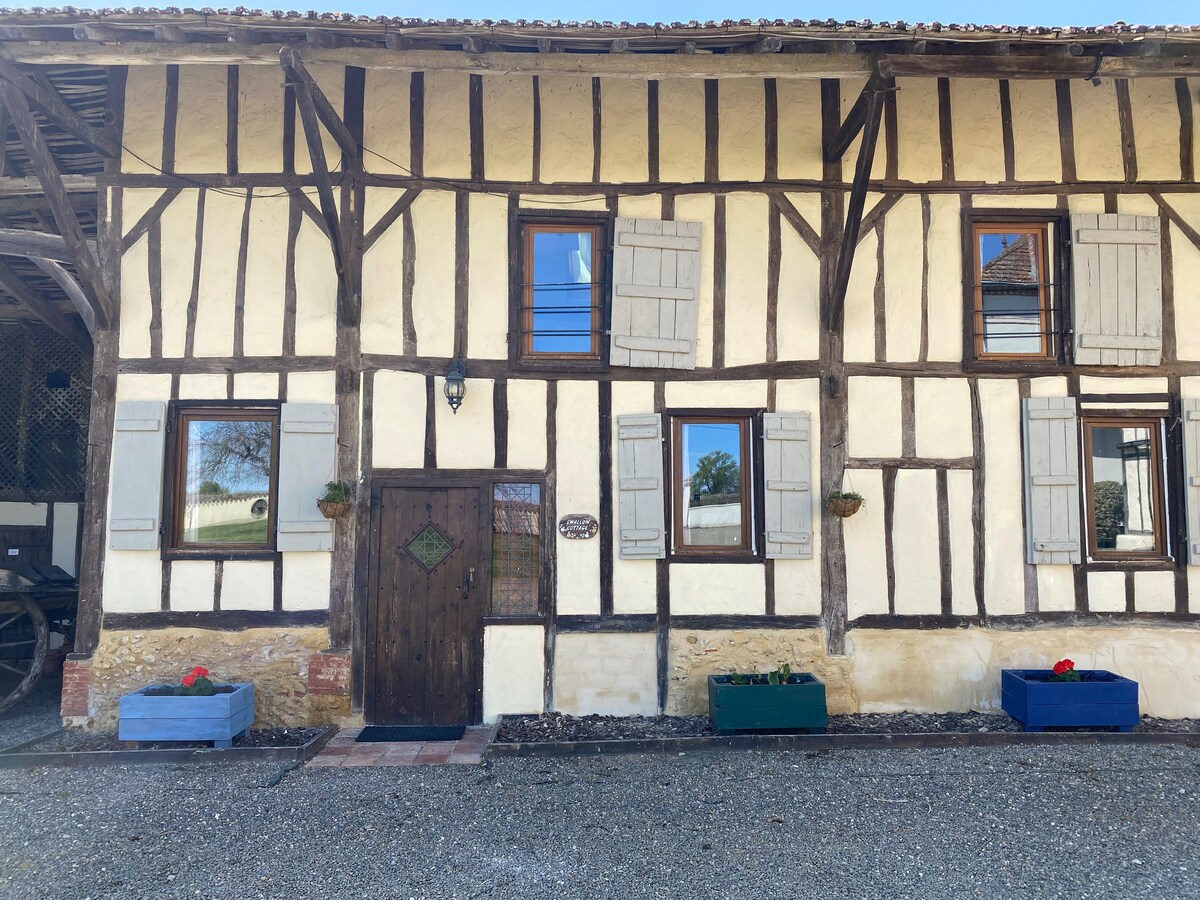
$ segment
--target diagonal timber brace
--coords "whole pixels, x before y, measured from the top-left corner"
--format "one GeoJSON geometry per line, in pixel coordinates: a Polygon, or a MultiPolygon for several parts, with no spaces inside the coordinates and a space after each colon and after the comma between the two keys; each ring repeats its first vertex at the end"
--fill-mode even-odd
{"type": "Polygon", "coordinates": [[[876,69],[869,78],[836,134],[824,147],[824,162],[833,163],[841,159],[853,141],[863,129],[868,119],[872,98],[880,93],[895,90],[894,79],[887,78],[876,69]]]}

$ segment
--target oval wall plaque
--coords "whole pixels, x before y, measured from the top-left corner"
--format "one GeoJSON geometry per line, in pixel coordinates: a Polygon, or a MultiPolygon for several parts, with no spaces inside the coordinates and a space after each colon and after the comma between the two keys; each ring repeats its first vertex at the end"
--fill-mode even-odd
{"type": "Polygon", "coordinates": [[[560,519],[558,528],[561,534],[568,539],[583,540],[595,537],[598,532],[598,522],[593,516],[586,514],[567,514],[560,519]]]}

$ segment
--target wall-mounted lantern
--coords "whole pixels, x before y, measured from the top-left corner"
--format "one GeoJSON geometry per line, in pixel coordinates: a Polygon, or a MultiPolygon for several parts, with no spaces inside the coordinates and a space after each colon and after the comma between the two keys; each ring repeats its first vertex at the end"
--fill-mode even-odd
{"type": "Polygon", "coordinates": [[[445,380],[444,387],[445,396],[454,414],[456,414],[464,399],[465,393],[466,367],[462,360],[455,360],[452,364],[445,380]]]}

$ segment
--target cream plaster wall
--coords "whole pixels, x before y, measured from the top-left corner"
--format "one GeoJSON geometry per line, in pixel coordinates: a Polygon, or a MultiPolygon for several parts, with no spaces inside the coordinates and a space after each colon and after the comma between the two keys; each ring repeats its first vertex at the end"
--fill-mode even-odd
{"type": "Polygon", "coordinates": [[[971,203],[974,208],[981,209],[1054,209],[1059,206],[1059,199],[1056,195],[1048,194],[998,194],[976,193],[971,195],[971,203]]]}
{"type": "MultiPolygon", "coordinates": [[[[819,338],[820,268],[818,258],[801,239],[793,227],[780,217],[781,254],[776,323],[778,359],[783,360],[816,359],[819,354],[819,338]]],[[[787,194],[811,225],[815,221],[808,209],[818,206],[814,228],[819,226],[819,194],[787,194]]]]}
{"type": "Polygon", "coordinates": [[[979,612],[975,592],[974,561],[974,538],[973,519],[975,506],[974,501],[973,472],[966,470],[948,470],[947,475],[947,491],[951,563],[951,612],[955,615],[974,615],[979,612]]]}
{"type": "Polygon", "coordinates": [[[284,74],[281,67],[243,65],[238,67],[238,167],[240,172],[282,172],[284,74]]]}
{"type": "MultiPolygon", "coordinates": [[[[325,94],[335,110],[342,110],[344,106],[344,66],[329,64],[308,64],[307,68],[316,83],[325,94]]],[[[296,136],[295,172],[299,174],[310,174],[312,169],[308,151],[303,137],[304,133],[298,108],[295,112],[294,131],[296,136]]],[[[341,151],[332,135],[322,127],[320,131],[325,155],[330,169],[335,168],[341,157],[341,151]]]]}
{"type": "MultiPolygon", "coordinates": [[[[556,428],[557,444],[556,449],[557,507],[547,512],[554,522],[565,513],[599,515],[598,385],[594,382],[560,381],[557,388],[556,428]]],[[[557,610],[559,614],[600,614],[599,581],[599,540],[567,540],[555,528],[558,573],[557,610]]]]}
{"type": "Polygon", "coordinates": [[[148,237],[143,237],[121,257],[121,295],[118,351],[121,358],[145,358],[151,355],[150,330],[152,307],[149,280],[149,268],[148,237]]]}
{"type": "Polygon", "coordinates": [[[1069,565],[1036,565],[1038,594],[1038,610],[1044,612],[1067,612],[1075,609],[1074,567],[1069,565]]]}
{"type": "Polygon", "coordinates": [[[468,356],[472,358],[506,359],[508,354],[509,280],[504,276],[510,265],[508,238],[508,212],[507,197],[474,193],[469,201],[468,356]]]}
{"type": "Polygon", "coordinates": [[[1173,612],[1175,608],[1175,573],[1171,571],[1134,572],[1135,606],[1136,612],[1173,612]]]}
{"type": "Polygon", "coordinates": [[[159,400],[166,401],[170,400],[171,390],[171,376],[167,374],[120,373],[117,377],[116,400],[159,400]]]}
{"type": "Polygon", "coordinates": [[[465,468],[492,468],[495,460],[495,436],[493,418],[494,408],[493,399],[494,383],[493,379],[467,378],[465,386],[466,392],[464,400],[456,414],[444,400],[445,378],[438,376],[434,384],[437,467],[446,469],[465,468]]]}
{"type": "Polygon", "coordinates": [[[1126,608],[1125,572],[1089,572],[1087,576],[1088,598],[1088,608],[1094,612],[1124,612],[1126,608]]]}
{"type": "Polygon", "coordinates": [[[724,79],[718,81],[718,172],[721,181],[762,181],[765,175],[765,90],[763,80],[756,78],[724,79]]]}
{"type": "MultiPolygon", "coordinates": [[[[1178,286],[1200,284],[1200,251],[1176,225],[1172,224],[1169,228],[1173,267],[1174,284],[1178,286]]],[[[1187,303],[1180,303],[1181,297],[1176,300],[1175,315],[1177,354],[1181,360],[1200,360],[1200,318],[1187,303]]],[[[1193,218],[1193,222],[1200,220],[1193,218]]]]}
{"type": "Polygon", "coordinates": [[[486,722],[496,721],[500,715],[531,714],[542,712],[544,703],[544,628],[539,625],[520,626],[503,625],[484,627],[483,683],[483,715],[486,722]]]}
{"type": "Polygon", "coordinates": [[[283,562],[282,607],[284,611],[293,611],[326,609],[329,605],[332,554],[327,552],[285,552],[281,554],[283,562]]]}
{"type": "Polygon", "coordinates": [[[554,705],[557,710],[574,715],[594,714],[609,715],[653,715],[658,711],[657,688],[656,634],[650,633],[628,634],[601,633],[597,634],[566,633],[556,637],[554,676],[554,705]]]}
{"type": "Polygon", "coordinates": [[[820,81],[813,79],[776,79],[778,132],[780,136],[778,151],[778,167],[780,179],[821,179],[823,175],[821,128],[820,81]]]}
{"type": "MultiPolygon", "coordinates": [[[[812,483],[816,486],[813,491],[812,528],[813,559],[804,560],[777,559],[774,563],[776,613],[782,615],[815,615],[821,612],[821,561],[822,557],[821,524],[824,509],[819,497],[819,452],[813,452],[812,483]]],[[[810,416],[810,433],[815,436],[820,436],[820,395],[821,383],[819,379],[781,380],[777,382],[775,410],[780,411],[808,411],[810,416]]],[[[814,437],[813,448],[820,444],[814,437]]]]}
{"type": "Polygon", "coordinates": [[[847,362],[867,362],[875,360],[875,332],[874,299],[879,270],[879,243],[877,230],[872,230],[862,236],[857,247],[844,302],[844,320],[843,335],[844,357],[847,362]]]}
{"type": "Polygon", "coordinates": [[[929,262],[928,309],[928,360],[959,362],[962,357],[963,325],[963,279],[961,202],[957,196],[932,195],[929,199],[930,207],[930,225],[927,242],[929,262]]]}
{"type": "Polygon", "coordinates": [[[765,590],[764,567],[757,564],[728,564],[674,563],[669,566],[670,606],[672,615],[730,614],[735,615],[760,615],[765,613],[765,590]]]}
{"type": "Polygon", "coordinates": [[[966,379],[950,378],[914,378],[914,396],[916,451],[918,457],[955,458],[972,456],[973,444],[970,425],[971,418],[970,386],[966,379]]]}
{"type": "MultiPolygon", "coordinates": [[[[702,224],[702,235],[697,300],[697,345],[696,364],[698,368],[711,366],[713,345],[713,311],[715,204],[713,195],[682,195],[675,200],[675,220],[698,222],[702,224]]],[[[662,154],[663,180],[670,180],[666,173],[667,157],[664,149],[662,154]]],[[[726,313],[728,319],[729,307],[727,300],[726,313]]]]}
{"type": "Polygon", "coordinates": [[[981,379],[977,382],[980,399],[984,445],[984,508],[985,538],[984,583],[986,608],[990,615],[1018,614],[1024,612],[1024,528],[1020,498],[1024,488],[1021,441],[1020,408],[1017,382],[1007,379],[981,379]]]}
{"type": "Polygon", "coordinates": [[[453,193],[444,191],[423,191],[411,207],[415,237],[415,276],[412,305],[418,353],[423,356],[454,356],[455,215],[455,198],[453,193]]]}
{"type": "Polygon", "coordinates": [[[843,488],[855,490],[864,497],[864,504],[854,516],[843,520],[843,530],[846,558],[848,619],[852,621],[864,615],[889,613],[885,553],[885,529],[882,474],[880,470],[854,470],[847,473],[843,488]]]}
{"type": "MultiPolygon", "coordinates": [[[[613,609],[616,614],[651,613],[656,611],[657,596],[656,587],[656,563],[652,560],[625,560],[620,558],[619,539],[618,535],[613,542],[613,609]]],[[[617,461],[618,453],[617,417],[626,414],[645,414],[654,411],[654,386],[652,382],[627,382],[617,381],[612,383],[612,441],[614,514],[615,520],[614,530],[618,533],[620,520],[617,461]]]]}
{"type": "Polygon", "coordinates": [[[726,199],[725,364],[730,367],[764,361],[766,353],[767,309],[767,220],[769,201],[764,194],[732,193],[726,199]]]}
{"type": "MultiPolygon", "coordinates": [[[[697,182],[703,180],[705,167],[705,130],[702,124],[705,120],[705,88],[703,79],[676,78],[661,80],[659,84],[659,115],[660,179],[665,182],[697,182]]],[[[695,219],[680,215],[680,219],[695,219]]]]}
{"type": "Polygon", "coordinates": [[[545,182],[587,182],[592,178],[594,156],[592,123],[593,119],[592,82],[590,78],[561,76],[540,76],[539,81],[541,138],[540,181],[545,182]]]}
{"type": "Polygon", "coordinates": [[[532,179],[533,140],[533,77],[513,75],[483,77],[484,151],[484,176],[490,180],[528,181],[532,179]]]}
{"type": "Polygon", "coordinates": [[[1068,396],[1068,382],[1066,376],[1047,376],[1030,379],[1030,393],[1032,397],[1059,397],[1068,396]]]}
{"type": "Polygon", "coordinates": [[[1021,181],[1056,181],[1062,178],[1056,90],[1055,82],[1051,80],[1011,79],[1009,85],[1014,143],[1014,176],[1021,181]]]}
{"type": "Polygon", "coordinates": [[[187,308],[192,289],[199,190],[185,189],[167,207],[160,218],[162,255],[161,269],[162,293],[161,301],[162,349],[163,357],[180,357],[184,355],[187,308]]]}
{"type": "Polygon", "coordinates": [[[230,560],[223,563],[223,574],[220,601],[222,610],[257,610],[265,611],[273,609],[274,587],[274,564],[268,560],[230,560]]]}
{"type": "Polygon", "coordinates": [[[895,578],[895,612],[901,615],[931,615],[940,613],[941,579],[939,565],[939,542],[936,474],[933,470],[904,469],[897,471],[892,535],[895,578]]]}
{"type": "Polygon", "coordinates": [[[622,217],[645,218],[662,218],[662,195],[657,193],[621,196],[617,198],[617,215],[622,217]]]}
{"type": "Polygon", "coordinates": [[[1125,177],[1121,149],[1122,145],[1115,87],[1115,83],[1109,78],[1096,87],[1086,80],[1077,79],[1070,82],[1074,141],[1077,175],[1080,180],[1098,180],[1121,181],[1125,177]]]}
{"type": "Polygon", "coordinates": [[[285,270],[287,254],[288,205],[292,202],[270,197],[252,200],[248,251],[246,259],[243,349],[247,356],[278,356],[283,354],[283,333],[285,302],[285,270]]]}
{"type": "Polygon", "coordinates": [[[175,169],[180,172],[211,173],[227,172],[227,67],[223,65],[185,65],[178,67],[179,87],[175,142],[175,169]]]}
{"type": "Polygon", "coordinates": [[[203,249],[198,296],[194,351],[197,357],[227,357],[233,355],[235,303],[242,221],[246,204],[245,195],[233,196],[224,192],[209,192],[206,199],[203,234],[203,249]]]}
{"type": "Polygon", "coordinates": [[[121,160],[121,172],[142,174],[155,173],[162,167],[162,141],[164,126],[166,68],[162,66],[130,66],[126,77],[122,143],[125,148],[121,160]]]}
{"type": "Polygon", "coordinates": [[[334,403],[336,399],[335,382],[335,373],[331,371],[324,372],[287,372],[287,397],[290,402],[319,403],[334,403]]]}
{"type": "Polygon", "coordinates": [[[920,269],[924,245],[921,204],[918,197],[910,197],[899,202],[886,216],[884,222],[884,244],[886,359],[892,362],[912,362],[919,358],[922,334],[922,289],[920,269]]]}
{"type": "Polygon", "coordinates": [[[233,398],[240,400],[277,399],[279,395],[280,374],[272,372],[257,373],[253,372],[234,373],[233,398]]]}
{"type": "Polygon", "coordinates": [[[648,178],[648,107],[646,82],[632,79],[616,78],[601,78],[600,83],[601,109],[601,132],[600,141],[601,153],[600,180],[607,182],[645,182],[648,178]]]}
{"type": "Polygon", "coordinates": [[[463,72],[429,70],[424,73],[424,169],[426,176],[440,178],[470,178],[470,166],[469,91],[470,75],[463,72]]]}
{"type": "Polygon", "coordinates": [[[1004,160],[1002,152],[998,152],[1002,145],[999,87],[998,82],[990,79],[954,78],[949,80],[955,178],[960,180],[996,183],[1004,180],[1004,160]]]}
{"type": "Polygon", "coordinates": [[[114,551],[109,548],[106,552],[103,576],[102,607],[104,612],[122,613],[159,611],[161,605],[162,579],[162,564],[159,551],[114,551]]]}
{"type": "Polygon", "coordinates": [[[167,564],[170,570],[170,607],[172,611],[212,611],[214,607],[215,585],[215,562],[206,560],[177,560],[167,564]]]}
{"type": "Polygon", "coordinates": [[[546,430],[547,382],[535,380],[511,379],[508,383],[508,468],[544,469],[547,461],[547,434],[546,430]]]}
{"type": "Polygon", "coordinates": [[[15,526],[46,526],[48,507],[46,503],[32,503],[9,501],[0,501],[0,524],[15,526]]]}
{"type": "Polygon", "coordinates": [[[1111,377],[1082,375],[1079,380],[1080,384],[1079,389],[1081,394],[1161,393],[1165,394],[1169,391],[1168,379],[1164,377],[1111,377]]]}
{"type": "Polygon", "coordinates": [[[411,76],[409,72],[383,69],[367,69],[364,93],[364,144],[376,152],[364,154],[363,163],[368,172],[407,175],[411,166],[410,100],[411,76]]]}
{"type": "Polygon", "coordinates": [[[941,149],[939,123],[939,108],[936,78],[898,78],[896,95],[898,132],[898,174],[901,179],[917,182],[941,180],[941,149]]]}
{"type": "Polygon", "coordinates": [[[424,464],[426,405],[425,377],[419,373],[399,372],[381,370],[374,375],[372,411],[372,465],[379,468],[422,468],[424,464]]]}
{"type": "Polygon", "coordinates": [[[603,212],[608,210],[608,201],[603,194],[520,194],[519,199],[520,208],[545,209],[563,211],[598,211],[603,212]]]}
{"type": "MultiPolygon", "coordinates": [[[[855,104],[866,83],[866,78],[843,78],[840,82],[841,120],[844,121],[855,104]]],[[[860,151],[862,136],[861,131],[851,142],[843,156],[842,163],[843,173],[847,181],[851,179],[860,151]]],[[[878,178],[882,173],[885,165],[886,151],[881,127],[880,138],[877,142],[875,156],[872,162],[872,171],[878,178]]]]}
{"type": "MultiPolygon", "coordinates": [[[[363,290],[360,337],[363,353],[395,354],[402,351],[404,346],[403,275],[404,231],[401,217],[385,231],[366,252],[363,259],[363,290]]],[[[402,194],[401,190],[369,188],[367,192],[367,221],[377,221],[402,194]]]]}
{"type": "Polygon", "coordinates": [[[178,399],[185,400],[225,400],[227,395],[228,377],[223,374],[207,374],[185,373],[180,375],[179,382],[178,399]]]}
{"type": "Polygon", "coordinates": [[[897,377],[852,377],[848,380],[848,448],[850,457],[880,458],[885,457],[900,457],[902,450],[901,408],[901,379],[897,377]]]}
{"type": "Polygon", "coordinates": [[[295,323],[295,343],[297,355],[334,355],[336,342],[336,304],[338,284],[330,242],[319,228],[306,216],[302,221],[296,244],[295,259],[296,310],[295,323]]]}
{"type": "Polygon", "coordinates": [[[668,381],[665,385],[664,399],[667,407],[685,409],[710,408],[748,408],[765,407],[767,396],[767,384],[765,380],[756,380],[730,381],[668,381]]]}
{"type": "Polygon", "coordinates": [[[1175,80],[1171,78],[1135,78],[1128,81],[1139,180],[1176,180],[1180,178],[1180,156],[1178,139],[1171,139],[1180,132],[1179,108],[1175,90],[1175,80]]]}

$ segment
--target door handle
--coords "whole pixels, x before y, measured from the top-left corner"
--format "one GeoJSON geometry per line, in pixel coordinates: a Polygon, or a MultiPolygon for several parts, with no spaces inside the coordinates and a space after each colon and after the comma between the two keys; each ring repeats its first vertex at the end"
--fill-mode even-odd
{"type": "Polygon", "coordinates": [[[475,574],[476,568],[470,565],[467,576],[464,580],[463,587],[463,593],[464,597],[468,596],[473,588],[475,583],[475,574]]]}

